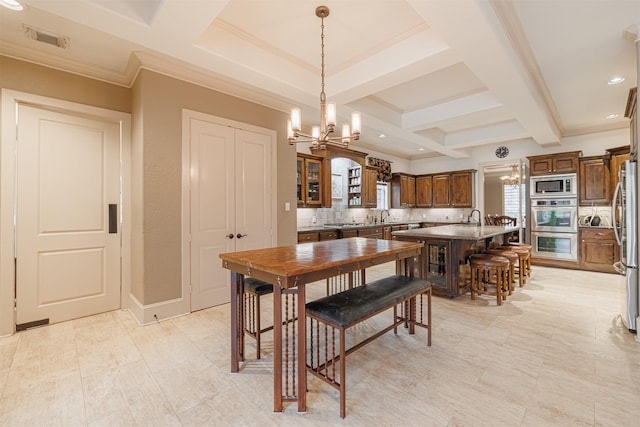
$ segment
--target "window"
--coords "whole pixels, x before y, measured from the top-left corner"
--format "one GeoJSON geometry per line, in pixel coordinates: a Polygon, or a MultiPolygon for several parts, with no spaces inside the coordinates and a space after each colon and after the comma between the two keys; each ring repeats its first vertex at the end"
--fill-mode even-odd
{"type": "Polygon", "coordinates": [[[377,185],[377,209],[385,210],[389,210],[389,188],[388,183],[378,182],[377,185]]]}
{"type": "Polygon", "coordinates": [[[504,215],[517,218],[519,224],[517,225],[524,224],[523,215],[519,215],[521,205],[524,213],[525,201],[525,186],[506,184],[508,185],[503,185],[503,209],[504,215]],[[518,198],[518,193],[520,193],[521,199],[519,202],[518,198]]]}

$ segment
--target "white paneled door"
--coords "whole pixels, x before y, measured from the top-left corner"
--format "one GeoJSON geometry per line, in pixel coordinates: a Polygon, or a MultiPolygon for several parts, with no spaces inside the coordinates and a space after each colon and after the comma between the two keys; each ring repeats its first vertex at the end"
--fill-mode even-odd
{"type": "Polygon", "coordinates": [[[190,260],[191,311],[197,310],[229,302],[230,298],[230,275],[228,270],[223,269],[219,257],[220,253],[268,247],[272,246],[271,158],[273,135],[245,130],[217,123],[213,120],[190,118],[189,123],[190,189],[190,243],[189,250],[190,260]]]}
{"type": "Polygon", "coordinates": [[[16,220],[16,279],[17,325],[47,320],[51,323],[59,322],[120,308],[120,221],[118,217],[120,193],[120,129],[118,123],[27,105],[19,104],[17,137],[16,220]]]}

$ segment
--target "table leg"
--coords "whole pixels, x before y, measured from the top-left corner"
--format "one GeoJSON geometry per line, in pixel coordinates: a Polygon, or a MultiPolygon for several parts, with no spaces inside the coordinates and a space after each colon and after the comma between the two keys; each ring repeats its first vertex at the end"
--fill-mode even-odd
{"type": "Polygon", "coordinates": [[[279,286],[274,286],[274,325],[283,325],[274,329],[274,412],[283,412],[283,402],[298,401],[298,412],[306,412],[306,327],[305,304],[305,285],[300,285],[295,288],[283,289],[279,286]],[[286,302],[283,311],[283,298],[286,302]],[[283,330],[287,333],[283,337],[283,330]],[[285,316],[281,315],[284,310],[285,316]]]}
{"type": "Polygon", "coordinates": [[[244,291],[244,276],[233,271],[231,273],[231,337],[231,373],[239,372],[239,361],[243,360],[244,346],[243,308],[242,300],[244,291]]]}
{"type": "Polygon", "coordinates": [[[273,331],[274,341],[274,412],[283,412],[282,389],[282,363],[283,359],[282,336],[282,288],[277,285],[273,285],[274,290],[273,294],[274,298],[273,303],[273,313],[274,317],[273,322],[274,327],[273,331]]]}
{"type": "Polygon", "coordinates": [[[297,306],[296,314],[298,321],[298,355],[297,360],[298,390],[298,412],[306,412],[306,392],[307,390],[306,377],[306,307],[305,284],[298,285],[297,306]]]}

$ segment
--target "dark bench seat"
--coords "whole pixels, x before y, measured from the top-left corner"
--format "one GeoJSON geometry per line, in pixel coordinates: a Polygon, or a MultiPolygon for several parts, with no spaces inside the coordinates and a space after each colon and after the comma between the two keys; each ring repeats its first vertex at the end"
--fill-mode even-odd
{"type": "Polygon", "coordinates": [[[310,321],[310,340],[307,370],[340,391],[340,414],[343,419],[346,411],[345,383],[346,371],[346,356],[392,329],[397,333],[397,327],[404,324],[412,334],[416,325],[427,329],[427,344],[431,346],[431,284],[424,280],[406,276],[396,275],[306,303],[306,314],[310,321]],[[393,308],[393,323],[346,350],[345,346],[345,330],[376,315],[393,308]],[[335,330],[339,330],[339,354],[336,354],[336,338],[335,330]],[[339,379],[335,377],[336,365],[339,360],[339,379]],[[426,320],[423,294],[426,298],[426,320]],[[419,305],[417,299],[419,295],[419,305]]]}

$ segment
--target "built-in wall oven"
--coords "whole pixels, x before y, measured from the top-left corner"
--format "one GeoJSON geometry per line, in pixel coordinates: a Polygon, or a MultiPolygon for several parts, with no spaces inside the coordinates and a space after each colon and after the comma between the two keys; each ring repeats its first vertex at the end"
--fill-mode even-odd
{"type": "Polygon", "coordinates": [[[577,233],[565,233],[543,232],[532,231],[531,235],[533,256],[539,258],[544,258],[561,260],[574,261],[578,260],[577,251],[577,233]]]}
{"type": "Polygon", "coordinates": [[[550,177],[532,177],[531,204],[531,241],[533,249],[533,256],[539,258],[545,258],[558,260],[577,261],[577,248],[578,215],[577,200],[575,189],[575,174],[559,175],[555,181],[550,177]],[[543,178],[538,183],[537,187],[533,181],[538,178],[543,178]],[[550,195],[546,190],[552,190],[550,195]]]}
{"type": "Polygon", "coordinates": [[[531,212],[532,230],[536,231],[570,233],[576,233],[578,229],[578,216],[577,211],[576,198],[564,198],[560,199],[531,199],[531,212]]]}

